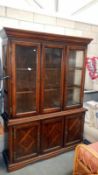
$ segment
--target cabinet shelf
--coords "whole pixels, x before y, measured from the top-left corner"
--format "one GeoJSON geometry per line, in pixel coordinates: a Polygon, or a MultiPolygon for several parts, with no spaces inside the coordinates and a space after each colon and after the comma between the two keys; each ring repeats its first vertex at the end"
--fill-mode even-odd
{"type": "Polygon", "coordinates": [[[68,86],[67,89],[72,89],[76,88],[80,88],[82,87],[78,85],[74,85],[72,86],[68,86]]]}
{"type": "Polygon", "coordinates": [[[82,70],[84,68],[80,67],[70,67],[69,66],[68,71],[78,70],[82,70]]]}
{"type": "Polygon", "coordinates": [[[32,70],[36,71],[36,69],[34,68],[27,67],[29,68],[16,68],[16,71],[32,71],[32,70]]]}
{"type": "Polygon", "coordinates": [[[16,94],[30,94],[31,92],[31,94],[35,92],[34,90],[32,91],[21,91],[17,92],[16,90],[16,94]]]}
{"type": "Polygon", "coordinates": [[[54,69],[60,70],[62,68],[58,67],[45,67],[45,70],[56,70],[54,69]]]}
{"type": "Polygon", "coordinates": [[[44,91],[55,91],[56,89],[56,92],[59,88],[60,90],[60,87],[54,87],[52,88],[44,88],[44,91]]]}

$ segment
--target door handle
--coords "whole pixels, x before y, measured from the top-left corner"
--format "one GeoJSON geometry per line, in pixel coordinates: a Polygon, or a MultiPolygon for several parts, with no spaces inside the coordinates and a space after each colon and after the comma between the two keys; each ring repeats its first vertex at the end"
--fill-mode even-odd
{"type": "Polygon", "coordinates": [[[8,74],[7,76],[1,77],[0,76],[0,80],[9,79],[10,77],[8,74]]]}

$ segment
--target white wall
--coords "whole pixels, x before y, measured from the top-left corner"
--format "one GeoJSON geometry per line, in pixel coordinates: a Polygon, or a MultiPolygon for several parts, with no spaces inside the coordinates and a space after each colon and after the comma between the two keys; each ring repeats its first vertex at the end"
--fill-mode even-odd
{"type": "MultiPolygon", "coordinates": [[[[35,13],[32,12],[22,11],[15,9],[4,7],[0,6],[0,28],[5,27],[10,27],[24,29],[35,31],[39,31],[44,32],[61,34],[75,36],[86,37],[93,38],[93,41],[89,44],[88,49],[87,56],[91,57],[92,56],[98,56],[98,27],[93,25],[82,23],[64,19],[62,18],[48,16],[35,13]]],[[[85,88],[88,89],[93,89],[93,82],[90,78],[88,74],[88,71],[86,71],[86,75],[85,88]]]]}

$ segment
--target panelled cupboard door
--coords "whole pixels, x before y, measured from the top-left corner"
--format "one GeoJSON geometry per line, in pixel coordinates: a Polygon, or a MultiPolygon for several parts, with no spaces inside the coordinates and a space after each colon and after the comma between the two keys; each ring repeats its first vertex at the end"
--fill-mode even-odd
{"type": "Polygon", "coordinates": [[[40,76],[40,45],[35,43],[33,44],[29,42],[13,42],[12,47],[12,87],[13,91],[12,102],[13,107],[12,108],[12,115],[15,116],[26,116],[40,112],[39,111],[39,102],[40,76]]]}
{"type": "Polygon", "coordinates": [[[58,149],[62,147],[63,143],[63,119],[62,117],[60,118],[55,118],[43,120],[41,124],[41,152],[43,153],[58,149]]]}
{"type": "Polygon", "coordinates": [[[39,151],[39,123],[37,122],[33,123],[25,124],[18,125],[13,127],[13,144],[14,158],[14,162],[15,162],[19,161],[24,160],[31,157],[37,156],[39,151]]]}
{"type": "Polygon", "coordinates": [[[83,114],[77,114],[75,115],[70,116],[66,117],[65,118],[65,129],[64,133],[65,137],[65,141],[63,142],[65,142],[65,146],[74,144],[79,142],[82,141],[83,132],[83,128],[84,116],[83,114]]]}
{"type": "Polygon", "coordinates": [[[66,62],[65,80],[64,84],[65,86],[64,103],[65,108],[75,107],[81,105],[83,100],[83,89],[84,81],[85,65],[85,51],[84,47],[76,46],[70,46],[68,49],[67,57],[66,62]]]}
{"type": "Polygon", "coordinates": [[[62,106],[63,98],[63,75],[64,77],[63,68],[64,64],[63,63],[64,47],[63,46],[58,44],[59,45],[53,44],[55,45],[49,44],[45,45],[43,45],[42,50],[42,58],[41,65],[42,63],[41,70],[41,80],[42,78],[41,85],[41,112],[55,112],[61,110],[62,106]]]}

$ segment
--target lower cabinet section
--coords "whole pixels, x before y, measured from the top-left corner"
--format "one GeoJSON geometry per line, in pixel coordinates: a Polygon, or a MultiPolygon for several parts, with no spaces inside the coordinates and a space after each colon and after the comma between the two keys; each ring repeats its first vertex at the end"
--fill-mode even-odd
{"type": "Polygon", "coordinates": [[[75,147],[76,144],[82,141],[83,132],[84,118],[84,113],[79,113],[81,114],[68,115],[64,115],[51,118],[43,119],[26,123],[27,124],[20,122],[22,123],[13,124],[10,126],[8,126],[9,132],[8,140],[9,140],[8,156],[9,160],[8,167],[9,171],[14,171],[12,170],[18,169],[27,164],[35,161],[45,159],[49,157],[51,157],[67,150],[67,149],[71,149],[75,147]]]}

